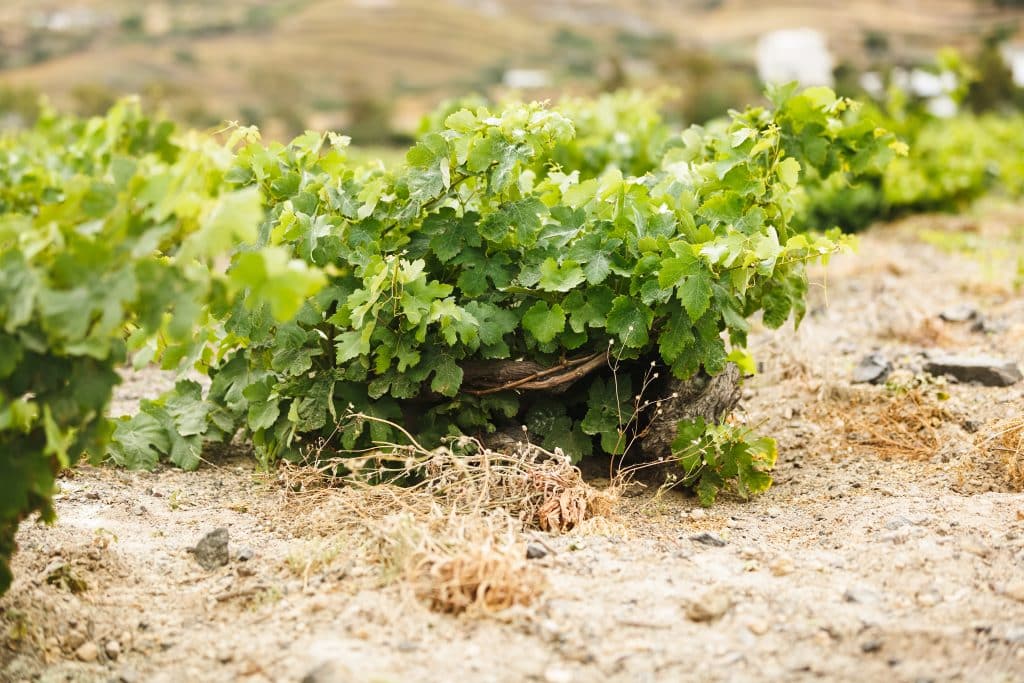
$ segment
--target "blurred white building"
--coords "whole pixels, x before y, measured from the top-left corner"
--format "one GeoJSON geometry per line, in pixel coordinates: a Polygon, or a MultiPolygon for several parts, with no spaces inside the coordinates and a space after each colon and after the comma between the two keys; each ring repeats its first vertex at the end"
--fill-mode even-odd
{"type": "Polygon", "coordinates": [[[835,60],[828,48],[826,39],[822,33],[817,30],[806,28],[780,30],[765,34],[759,39],[756,50],[756,61],[759,78],[764,82],[777,83],[796,81],[805,86],[822,85],[832,86],[834,82],[833,72],[835,60]]]}
{"type": "Polygon", "coordinates": [[[503,76],[503,83],[506,87],[514,89],[530,89],[541,88],[549,86],[551,82],[551,78],[547,71],[538,69],[508,69],[503,76]]]}
{"type": "Polygon", "coordinates": [[[1004,59],[1011,71],[1013,80],[1016,85],[1020,87],[1024,87],[1024,44],[1005,44],[1002,49],[1002,54],[1004,59]]]}

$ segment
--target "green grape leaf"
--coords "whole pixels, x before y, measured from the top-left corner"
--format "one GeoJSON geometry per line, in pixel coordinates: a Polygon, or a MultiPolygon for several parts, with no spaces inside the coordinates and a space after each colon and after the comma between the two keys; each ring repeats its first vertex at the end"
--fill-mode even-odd
{"type": "Polygon", "coordinates": [[[641,348],[647,344],[649,339],[649,330],[654,318],[654,313],[649,307],[629,297],[619,296],[614,299],[612,307],[607,317],[607,328],[609,332],[618,335],[624,345],[634,348],[641,348]]]}
{"type": "Polygon", "coordinates": [[[534,336],[540,343],[549,343],[565,330],[566,318],[565,312],[559,304],[549,306],[545,301],[538,301],[529,308],[523,316],[522,323],[523,328],[534,336]]]}

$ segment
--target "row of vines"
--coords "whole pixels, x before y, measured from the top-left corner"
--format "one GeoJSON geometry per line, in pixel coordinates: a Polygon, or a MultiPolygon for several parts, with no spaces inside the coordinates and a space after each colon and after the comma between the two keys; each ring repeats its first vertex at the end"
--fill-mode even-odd
{"type": "MultiPolygon", "coordinates": [[[[84,456],[132,468],[151,468],[164,461],[195,469],[205,443],[243,438],[252,444],[261,466],[326,453],[343,456],[410,440],[433,448],[455,437],[524,429],[530,439],[575,461],[593,454],[626,455],[653,414],[666,381],[720,373],[730,361],[750,367],[743,349],[753,317],[772,329],[804,315],[807,263],[826,260],[847,243],[813,208],[847,201],[847,186],[882,182],[897,164],[929,176],[929,133],[915,130],[912,152],[885,126],[887,117],[822,88],[770,90],[771,107],[735,112],[726,120],[678,132],[660,119],[655,102],[632,94],[546,105],[452,106],[432,117],[400,168],[350,161],[347,137],[309,132],[287,144],[263,144],[254,129],[234,128],[212,135],[177,131],[171,123],[145,117],[135,101],[120,102],[107,116],[82,121],[46,111],[33,129],[0,138],[0,593],[10,585],[9,563],[18,523],[35,512],[50,520],[55,475],[84,456]],[[181,379],[171,393],[143,403],[138,414],[113,421],[104,416],[121,366],[128,361],[203,373],[209,383],[181,379]],[[539,368],[515,382],[496,379],[512,364],[539,368]]],[[[734,426],[682,423],[673,449],[683,478],[708,504],[726,487],[745,495],[767,489],[775,445],[734,426]]]]}

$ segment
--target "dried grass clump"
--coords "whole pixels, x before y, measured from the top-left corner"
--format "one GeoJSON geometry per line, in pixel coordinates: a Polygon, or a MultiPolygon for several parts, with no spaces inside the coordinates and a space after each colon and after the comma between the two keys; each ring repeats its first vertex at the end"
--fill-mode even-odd
{"type": "Polygon", "coordinates": [[[585,482],[580,471],[560,452],[552,453],[531,444],[522,443],[509,453],[499,453],[474,443],[475,454],[461,455],[449,449],[436,449],[426,464],[427,480],[426,488],[452,509],[465,511],[501,508],[518,518],[525,526],[555,533],[567,532],[591,517],[609,515],[620,495],[616,486],[601,491],[585,482]]]}
{"type": "Polygon", "coordinates": [[[994,451],[999,453],[1005,468],[1005,476],[1006,482],[1011,489],[1017,491],[1024,491],[1024,416],[1020,416],[995,423],[979,432],[976,443],[975,454],[979,459],[994,451]]]}
{"type": "Polygon", "coordinates": [[[561,451],[550,452],[530,443],[519,443],[507,453],[491,450],[473,438],[462,437],[447,447],[426,450],[410,439],[413,445],[392,445],[356,459],[319,459],[313,467],[284,466],[280,474],[290,512],[302,514],[302,528],[334,532],[339,531],[332,519],[378,518],[399,509],[423,516],[436,503],[448,510],[467,515],[501,509],[519,520],[524,526],[556,533],[567,532],[592,516],[610,514],[620,494],[618,485],[600,491],[584,481],[581,473],[561,451]],[[334,474],[341,466],[349,472],[342,477],[334,474]],[[387,482],[400,481],[408,485],[397,486],[387,482]]]}
{"type": "Polygon", "coordinates": [[[384,567],[385,578],[401,581],[432,609],[443,613],[460,614],[469,611],[495,612],[515,606],[529,606],[543,593],[546,583],[543,573],[526,559],[525,544],[520,538],[513,519],[501,514],[467,516],[437,511],[426,520],[404,513],[390,516],[379,526],[380,557],[384,567]]]}
{"type": "Polygon", "coordinates": [[[585,482],[579,469],[560,451],[550,452],[528,443],[518,444],[506,453],[490,450],[474,439],[462,438],[445,447],[426,450],[407,435],[411,444],[389,444],[354,458],[324,458],[322,452],[311,453],[312,466],[281,465],[278,476],[283,491],[273,519],[298,535],[330,537],[340,534],[368,540],[361,547],[361,559],[381,565],[383,579],[404,585],[436,611],[455,614],[471,611],[489,612],[531,604],[545,589],[544,575],[535,564],[528,563],[522,533],[525,527],[557,533],[573,530],[597,516],[610,515],[619,496],[619,486],[599,491],[585,482]]]}
{"type": "Polygon", "coordinates": [[[893,393],[867,389],[847,391],[842,400],[829,396],[818,410],[831,419],[841,422],[843,438],[848,445],[869,447],[877,456],[885,458],[926,459],[936,454],[942,446],[940,431],[942,425],[954,419],[952,413],[932,393],[915,388],[893,393]]]}

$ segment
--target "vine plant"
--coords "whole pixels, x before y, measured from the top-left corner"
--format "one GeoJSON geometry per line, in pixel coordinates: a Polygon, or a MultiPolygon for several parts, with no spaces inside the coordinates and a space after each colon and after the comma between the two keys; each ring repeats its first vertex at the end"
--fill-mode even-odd
{"type": "MultiPolygon", "coordinates": [[[[343,138],[309,133],[286,145],[262,145],[253,135],[224,177],[235,191],[257,190],[267,210],[257,245],[282,249],[328,275],[328,282],[286,324],[276,324],[263,305],[240,301],[222,316],[223,333],[205,367],[212,379],[208,394],[200,399],[198,385],[188,384],[118,425],[120,440],[111,454],[118,464],[150,465],[182,436],[170,428],[156,440],[136,439],[140,423],[186,396],[205,405],[205,439],[225,439],[242,430],[250,435],[262,464],[302,457],[307,444],[328,438],[339,455],[402,439],[386,422],[400,422],[423,443],[434,444],[461,433],[486,433],[522,423],[545,448],[559,448],[575,460],[596,452],[620,454],[628,442],[621,422],[651,361],[674,378],[721,371],[730,358],[742,359],[750,318],[758,313],[769,328],[804,315],[807,263],[828,258],[846,243],[838,234],[795,233],[790,227],[802,173],[812,166],[818,175],[885,162],[897,146],[893,136],[846,114],[854,104],[824,88],[772,91],[775,109],[751,108],[709,128],[692,127],[662,144],[656,168],[637,176],[624,175],[615,162],[615,149],[600,154],[577,147],[601,144],[593,135],[576,141],[573,119],[541,104],[514,105],[496,113],[484,107],[452,111],[440,128],[424,134],[398,170],[349,164],[343,138]],[[572,168],[556,162],[575,158],[610,160],[601,167],[572,168]],[[348,411],[381,419],[339,422],[348,411]],[[618,373],[608,371],[609,352],[622,362],[618,373]],[[505,380],[502,373],[517,366],[529,368],[505,380]]],[[[706,467],[687,470],[711,500],[731,476],[706,467]]],[[[774,451],[758,445],[747,472],[767,470],[774,451]]],[[[746,490],[763,490],[768,477],[749,477],[746,490]]]]}

